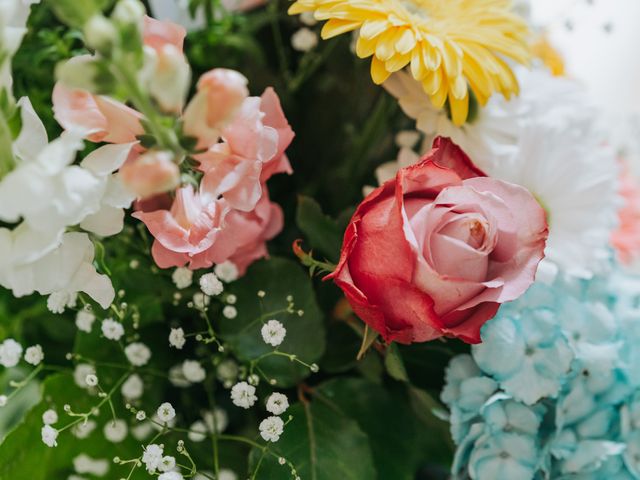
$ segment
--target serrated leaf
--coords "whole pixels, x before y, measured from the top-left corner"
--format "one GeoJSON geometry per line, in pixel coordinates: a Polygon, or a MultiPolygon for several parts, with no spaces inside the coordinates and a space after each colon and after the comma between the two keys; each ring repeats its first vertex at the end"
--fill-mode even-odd
{"type": "MultiPolygon", "coordinates": [[[[306,405],[298,404],[291,407],[285,415],[291,415],[294,419],[285,426],[285,431],[278,442],[269,447],[272,451],[292,462],[300,478],[311,480],[372,480],[379,478],[376,473],[369,441],[356,422],[320,401],[314,401],[306,405]]],[[[261,480],[291,480],[291,475],[287,466],[281,466],[273,456],[267,456],[263,461],[256,477],[261,480]]],[[[262,453],[257,450],[253,450],[250,459],[251,469],[255,468],[262,453]]]]}

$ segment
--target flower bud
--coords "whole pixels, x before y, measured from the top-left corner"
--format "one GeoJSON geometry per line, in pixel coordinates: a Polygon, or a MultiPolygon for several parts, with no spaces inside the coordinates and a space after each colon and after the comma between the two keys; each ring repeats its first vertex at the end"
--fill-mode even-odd
{"type": "Polygon", "coordinates": [[[114,9],[112,16],[114,20],[122,24],[141,24],[143,18],[146,12],[144,5],[137,0],[120,0],[114,9]]]}
{"type": "MultiPolygon", "coordinates": [[[[149,89],[151,94],[163,110],[170,112],[180,112],[184,105],[184,101],[190,86],[190,82],[191,76],[190,67],[183,53],[173,45],[167,43],[157,52],[153,61],[155,64],[154,72],[149,79],[149,89]]],[[[146,54],[149,49],[145,49],[146,54]]],[[[146,58],[151,58],[148,54],[146,58]]]]}
{"type": "Polygon", "coordinates": [[[126,187],[142,199],[174,189],[179,185],[180,179],[180,171],[177,165],[173,161],[173,157],[172,153],[164,151],[151,151],[142,155],[138,158],[125,164],[120,170],[120,176],[126,187]]]}
{"type": "Polygon", "coordinates": [[[218,140],[219,132],[232,118],[249,94],[247,87],[248,80],[241,74],[233,70],[218,68],[205,73],[198,81],[198,91],[187,107],[184,114],[184,132],[199,139],[198,147],[206,147],[218,140]]]}
{"type": "Polygon", "coordinates": [[[88,45],[98,51],[102,51],[110,49],[117,37],[117,32],[115,27],[108,19],[101,15],[94,15],[84,26],[84,35],[88,45]]]}
{"type": "Polygon", "coordinates": [[[88,55],[73,57],[67,61],[56,65],[55,74],[58,81],[68,88],[73,89],[81,89],[94,93],[97,87],[96,82],[96,76],[97,72],[94,60],[94,58],[88,55]]]}

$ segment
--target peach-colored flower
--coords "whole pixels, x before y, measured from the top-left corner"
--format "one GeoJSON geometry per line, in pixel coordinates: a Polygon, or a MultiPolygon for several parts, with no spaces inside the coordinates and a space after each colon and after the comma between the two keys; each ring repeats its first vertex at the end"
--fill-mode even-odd
{"type": "Polygon", "coordinates": [[[611,242],[615,249],[621,262],[628,264],[632,262],[640,257],[640,186],[632,173],[626,165],[622,170],[620,178],[620,194],[623,200],[623,206],[618,210],[619,223],[618,228],[612,232],[611,238],[611,242]]]}
{"type": "Polygon", "coordinates": [[[58,82],[53,89],[53,107],[55,118],[64,129],[77,132],[92,142],[125,143],[135,142],[137,136],[143,134],[144,130],[140,122],[142,115],[135,110],[106,96],[94,95],[84,90],[68,88],[58,82]]]}
{"type": "Polygon", "coordinates": [[[270,201],[266,190],[253,211],[246,212],[230,209],[224,199],[216,200],[204,192],[195,193],[190,185],[179,190],[170,211],[162,210],[151,212],[137,212],[133,215],[145,223],[155,239],[152,249],[152,254],[157,265],[162,268],[168,268],[188,265],[192,269],[208,268],[215,264],[230,261],[234,263],[242,275],[253,261],[268,255],[266,242],[279,233],[283,226],[283,215],[279,206],[270,201]]]}
{"type": "Polygon", "coordinates": [[[224,142],[215,144],[206,152],[195,157],[200,163],[200,169],[205,173],[202,183],[213,195],[223,195],[232,207],[244,211],[252,210],[262,195],[262,184],[273,174],[282,172],[291,173],[291,167],[284,152],[293,139],[294,134],[283,113],[277,95],[270,87],[261,97],[250,97],[245,100],[233,122],[221,131],[224,142]]]}
{"type": "Polygon", "coordinates": [[[200,192],[195,192],[191,184],[177,190],[175,199],[170,210],[159,210],[151,212],[138,211],[132,216],[144,222],[155,239],[152,252],[157,265],[164,269],[177,264],[184,265],[192,258],[208,250],[216,241],[222,228],[224,219],[229,210],[224,200],[218,200],[200,192]]]}
{"type": "Polygon", "coordinates": [[[139,156],[139,157],[128,162],[120,169],[120,177],[129,190],[136,194],[138,198],[144,199],[152,196],[172,190],[179,186],[180,180],[180,172],[179,168],[173,160],[173,156],[171,152],[163,151],[150,151],[139,156]]]}
{"type": "Polygon", "coordinates": [[[242,74],[233,70],[218,68],[210,71],[202,75],[198,82],[196,94],[186,108],[183,117],[185,134],[198,138],[198,148],[207,148],[217,142],[220,136],[220,131],[230,122],[249,94],[247,87],[248,81],[242,74]]]}
{"type": "Polygon", "coordinates": [[[166,21],[161,21],[145,15],[143,27],[143,39],[144,45],[148,46],[159,52],[166,45],[172,45],[182,52],[183,46],[186,35],[186,30],[181,26],[172,22],[166,21]]]}

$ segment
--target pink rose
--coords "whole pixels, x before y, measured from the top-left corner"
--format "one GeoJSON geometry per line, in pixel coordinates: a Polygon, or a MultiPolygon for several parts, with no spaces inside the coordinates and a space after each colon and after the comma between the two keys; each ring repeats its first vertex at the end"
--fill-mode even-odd
{"type": "Polygon", "coordinates": [[[360,204],[346,230],[339,266],[329,275],[344,292],[356,314],[387,341],[406,343],[427,341],[443,336],[457,337],[468,343],[479,343],[481,326],[495,315],[501,303],[514,300],[523,294],[533,282],[538,264],[542,258],[548,231],[544,210],[527,190],[521,187],[484,176],[460,149],[448,139],[438,138],[420,163],[400,170],[396,177],[375,190],[360,204]]]}
{"type": "Polygon", "coordinates": [[[279,206],[269,201],[267,189],[252,212],[243,212],[230,209],[224,199],[217,200],[205,191],[195,192],[190,185],[177,190],[176,198],[170,210],[160,210],[152,212],[137,211],[133,216],[144,222],[155,239],[152,249],[154,260],[160,268],[178,267],[187,265],[193,269],[208,268],[215,264],[230,261],[236,265],[240,274],[244,274],[248,266],[256,260],[267,256],[266,242],[279,233],[283,226],[283,215],[279,206]]]}
{"type": "Polygon", "coordinates": [[[294,134],[282,111],[278,97],[272,88],[268,88],[261,97],[250,97],[245,100],[232,123],[222,130],[223,142],[215,144],[207,152],[194,156],[200,163],[200,168],[205,174],[202,181],[205,188],[216,195],[222,195],[232,207],[244,211],[252,210],[262,195],[262,185],[271,175],[282,172],[291,173],[291,167],[284,152],[293,139],[294,134]]]}
{"type": "Polygon", "coordinates": [[[220,135],[220,130],[230,122],[249,94],[247,86],[249,80],[237,71],[226,69],[218,68],[201,75],[197,85],[197,92],[185,109],[183,116],[185,134],[198,138],[198,148],[206,148],[216,143],[220,135]]]}

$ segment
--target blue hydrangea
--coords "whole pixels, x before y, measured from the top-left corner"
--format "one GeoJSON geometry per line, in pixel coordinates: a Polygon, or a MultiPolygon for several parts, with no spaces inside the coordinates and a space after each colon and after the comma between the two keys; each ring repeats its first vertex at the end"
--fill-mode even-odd
{"type": "Polygon", "coordinates": [[[536,284],[519,300],[503,307],[495,318],[486,323],[482,331],[483,343],[472,348],[472,355],[461,355],[453,358],[446,372],[446,385],[440,397],[450,411],[451,430],[457,449],[452,468],[453,479],[494,480],[541,480],[545,479],[576,480],[640,480],[640,278],[615,270],[609,277],[569,281],[560,278],[554,285],[536,284]]]}

